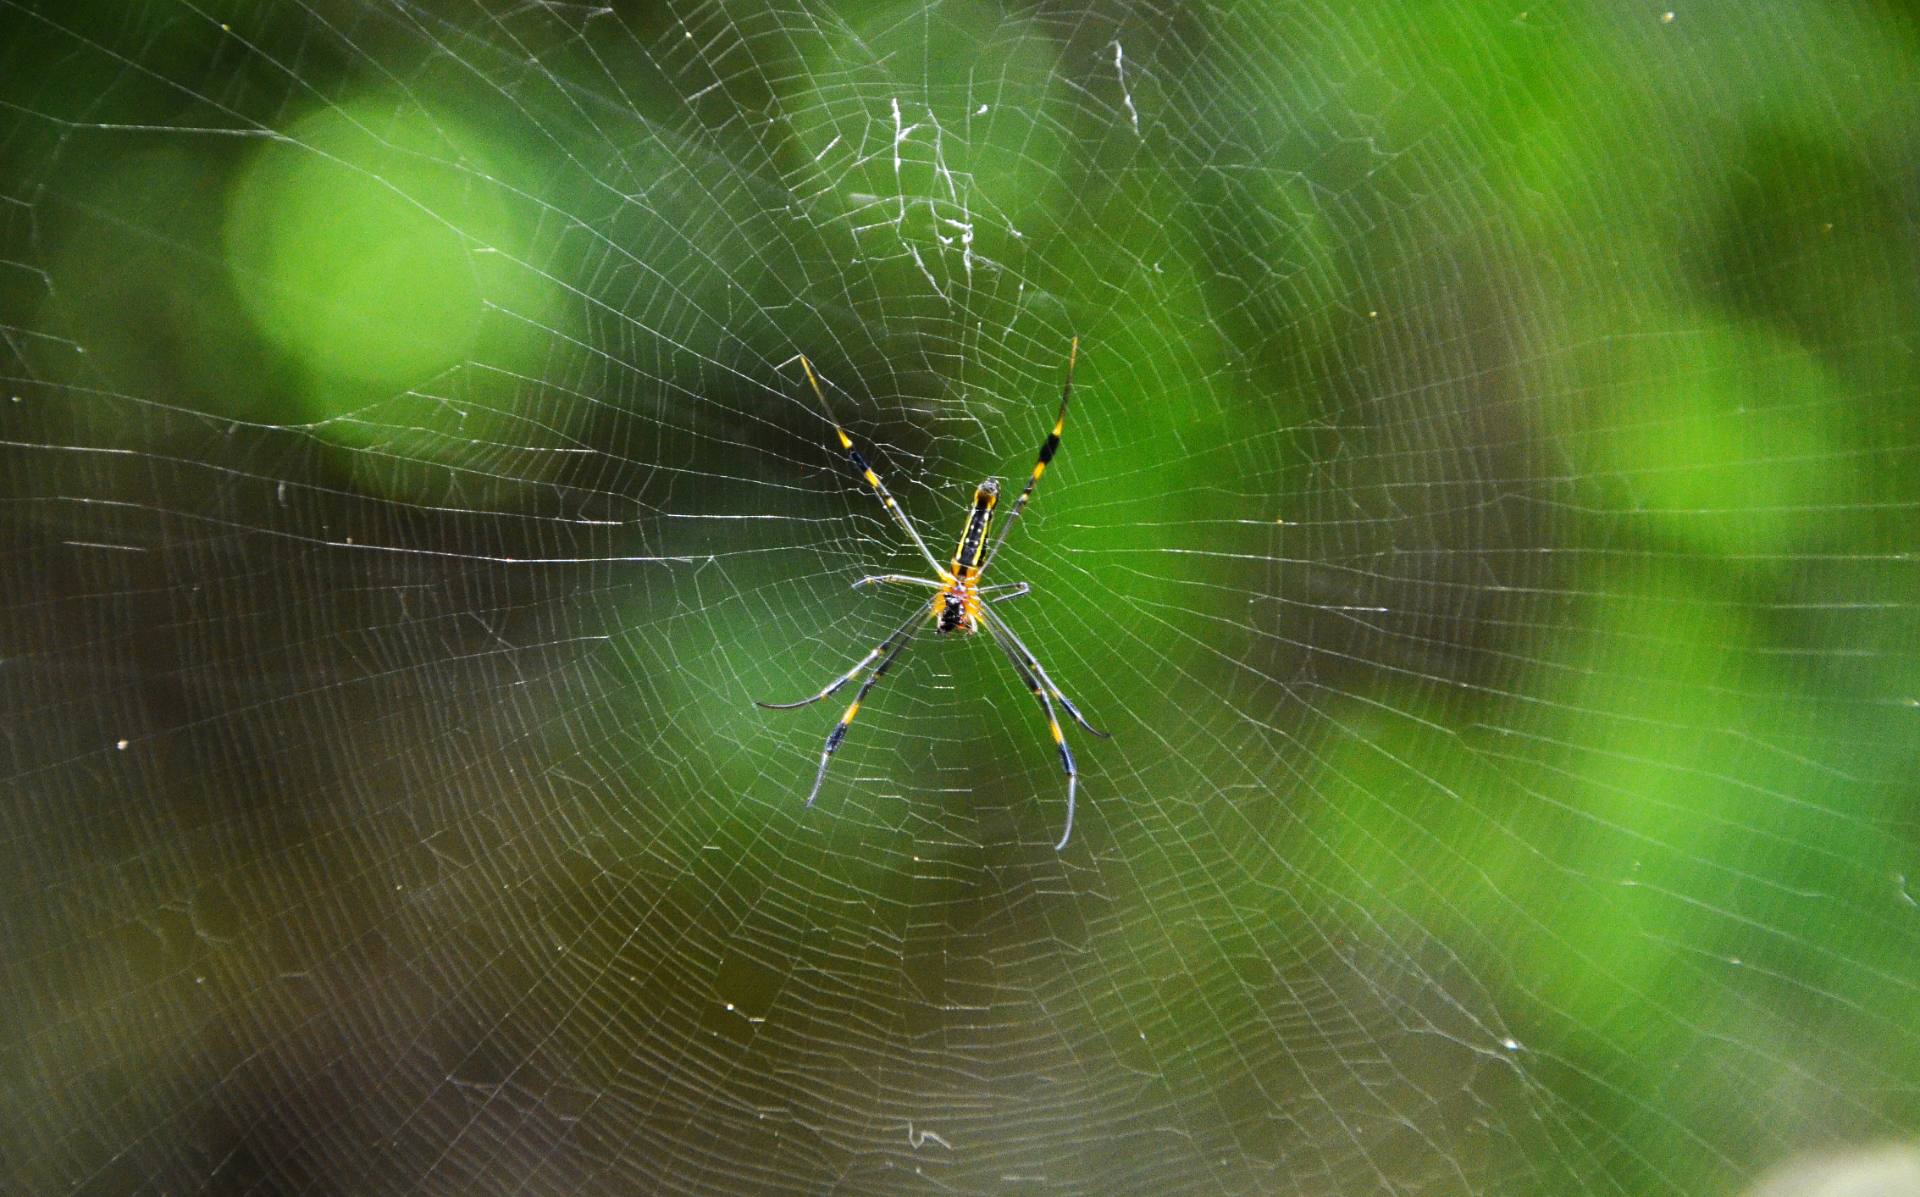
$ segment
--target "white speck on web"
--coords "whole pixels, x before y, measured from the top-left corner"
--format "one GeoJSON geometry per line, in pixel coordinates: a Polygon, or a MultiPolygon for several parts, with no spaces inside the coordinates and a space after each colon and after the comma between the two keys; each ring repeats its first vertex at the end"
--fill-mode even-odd
{"type": "Polygon", "coordinates": [[[1119,40],[1113,42],[1114,56],[1114,65],[1124,104],[1128,112],[1134,132],[1138,135],[1140,130],[1139,116],[1126,82],[1123,49],[1119,40]]]}

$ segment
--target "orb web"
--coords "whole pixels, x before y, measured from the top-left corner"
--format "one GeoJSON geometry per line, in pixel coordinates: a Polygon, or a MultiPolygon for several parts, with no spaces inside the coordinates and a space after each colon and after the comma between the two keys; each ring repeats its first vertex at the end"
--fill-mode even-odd
{"type": "Polygon", "coordinates": [[[43,3],[0,0],[0,500],[0,774],[6,781],[0,1176],[34,1192],[1732,1192],[1791,1153],[1911,1135],[1915,1116],[1914,720],[1913,29],[1866,7],[1498,12],[1479,6],[1041,4],[43,3]],[[922,598],[850,582],[920,561],[834,441],[842,424],[939,554],[948,551],[980,478],[1023,479],[1049,426],[1073,337],[1082,348],[1064,444],[989,579],[1032,583],[1006,616],[1110,741],[1066,729],[1082,771],[1074,837],[1056,852],[1065,794],[1044,713],[987,638],[921,636],[870,696],[810,809],[802,804],[838,704],[765,712],[844,673],[922,598]]]}

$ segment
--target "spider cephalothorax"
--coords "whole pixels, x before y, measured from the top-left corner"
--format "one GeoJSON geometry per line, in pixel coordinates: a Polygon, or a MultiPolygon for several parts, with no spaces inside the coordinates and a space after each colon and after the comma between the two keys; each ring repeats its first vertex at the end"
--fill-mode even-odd
{"type": "MultiPolygon", "coordinates": [[[[1068,781],[1066,826],[1056,848],[1064,848],[1072,832],[1077,769],[1054,711],[1055,701],[1085,730],[1104,739],[1108,734],[1091,726],[1002,617],[989,611],[985,603],[1000,603],[1030,593],[1028,583],[1007,583],[984,587],[980,583],[1011,526],[1020,514],[1058,448],[1071,393],[1078,338],[1073,339],[1059,411],[1025,487],[998,534],[989,545],[987,534],[1000,489],[1000,479],[990,477],[977,486],[966,524],[951,564],[944,567],[936,560],[906,514],[842,428],[834,428],[851,463],[935,571],[935,579],[900,575],[877,575],[859,579],[854,586],[889,583],[929,587],[937,592],[930,607],[922,607],[851,669],[813,697],[790,703],[757,703],[772,709],[794,708],[825,699],[878,661],[826,741],[807,805],[811,806],[824,780],[827,767],[867,695],[882,678],[914,634],[931,617],[937,635],[971,634],[984,628],[1007,657],[1019,677],[1042,705],[1068,781]]],[[[824,408],[825,399],[807,358],[799,358],[812,388],[824,408]]]]}
{"type": "Polygon", "coordinates": [[[935,601],[936,634],[971,634],[978,629],[977,617],[970,607],[977,610],[978,602],[977,596],[950,588],[942,591],[935,601]]]}

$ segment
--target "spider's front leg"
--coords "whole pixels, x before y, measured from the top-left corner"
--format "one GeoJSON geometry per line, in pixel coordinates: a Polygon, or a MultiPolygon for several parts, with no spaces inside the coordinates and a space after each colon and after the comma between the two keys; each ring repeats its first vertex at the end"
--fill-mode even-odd
{"type": "Polygon", "coordinates": [[[763,708],[776,710],[793,709],[824,700],[855,679],[874,661],[884,654],[889,655],[903,645],[922,616],[917,612],[845,673],[816,694],[793,702],[777,703],[755,700],[755,705],[763,708]]]}
{"type": "Polygon", "coordinates": [[[1015,662],[1045,684],[1046,690],[1057,700],[1072,719],[1088,732],[1102,739],[1111,739],[1111,734],[1092,726],[1074,704],[1053,681],[1041,663],[1002,616],[996,614],[985,616],[997,639],[1003,635],[1002,647],[1015,662]]]}
{"type": "Polygon", "coordinates": [[[1003,651],[1016,673],[1040,703],[1046,715],[1051,736],[1056,746],[1067,782],[1065,823],[1062,836],[1055,846],[1056,851],[1063,851],[1070,838],[1074,820],[1077,771],[1075,761],[1058,721],[1049,692],[1053,688],[1032,670],[1003,635],[1004,626],[990,621],[982,621],[995,642],[1003,651]]]}
{"type": "Polygon", "coordinates": [[[822,751],[816,777],[804,805],[811,807],[822,785],[832,756],[836,753],[852,722],[868,695],[886,674],[924,621],[923,613],[916,611],[906,622],[844,675],[813,696],[791,703],[770,703],[757,701],[756,705],[769,709],[792,709],[823,700],[859,675],[877,657],[878,662],[859,689],[854,699],[828,736],[822,751]]]}

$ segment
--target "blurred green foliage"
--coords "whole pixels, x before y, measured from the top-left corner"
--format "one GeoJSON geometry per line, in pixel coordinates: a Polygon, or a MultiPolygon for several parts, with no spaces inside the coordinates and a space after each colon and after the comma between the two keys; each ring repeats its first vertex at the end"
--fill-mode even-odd
{"type": "MultiPolygon", "coordinates": [[[[480,15],[458,6],[230,5],[216,14],[152,0],[25,15],[0,60],[8,165],[10,443],[102,451],[20,461],[4,494],[46,526],[19,534],[12,590],[76,612],[105,593],[178,647],[142,675],[190,680],[138,703],[85,681],[70,735],[143,719],[178,751],[130,786],[212,840],[156,823],[160,861],[110,901],[51,917],[40,877],[6,891],[49,982],[10,1059],[88,1058],[85,1016],[108,1023],[98,1084],[120,1102],[97,1133],[169,1122],[164,1084],[204,1063],[149,1040],[134,989],[226,968],[239,1048],[290,1041],[318,1010],[389,983],[431,1007],[433,982],[507,956],[515,1004],[474,1020],[508,1063],[538,1063],[583,992],[597,1022],[563,1042],[587,1087],[619,1093],[655,1034],[711,1049],[715,1097],[831,1119],[869,1074],[923,1097],[939,1086],[910,1059],[1011,993],[1059,1014],[1057,1056],[998,1041],[986,1071],[1067,1068],[1105,1110],[1130,1076],[1238,1154],[1223,1186],[1311,1158],[1342,1180],[1341,1131],[1377,1129],[1369,1161],[1457,1160],[1435,1191],[1726,1192],[1793,1148],[1916,1131],[1913,718],[1919,682],[1916,170],[1920,51],[1913,26],[1868,6],[1214,6],[1177,13],[885,3],[808,14],[729,5],[480,15]],[[1032,703],[986,652],[914,660],[859,728],[812,812],[799,809],[821,720],[777,722],[746,700],[809,691],[898,619],[844,583],[910,560],[829,447],[824,416],[852,426],[940,551],[965,481],[1026,469],[1073,335],[1082,337],[1081,393],[1061,457],[1008,560],[1038,591],[1015,612],[1115,745],[1088,745],[1077,843],[1054,859],[1059,787],[1032,703]],[[281,1000],[267,976],[355,956],[375,929],[434,968],[373,964],[321,998],[281,1000]],[[269,952],[255,853],[287,853],[310,887],[291,919],[312,941],[269,952]],[[40,540],[168,538],[188,542],[164,567],[47,565],[40,540]],[[402,911],[374,843],[471,903],[402,911]],[[146,919],[161,928],[99,967],[77,944],[146,919]],[[589,958],[576,978],[517,957],[534,940],[589,958]],[[831,411],[817,412],[790,359],[820,363],[831,411]],[[332,555],[373,541],[403,562],[332,555]]],[[[58,712],[60,670],[118,654],[121,641],[16,597],[11,635],[63,645],[16,710],[58,712]]],[[[16,766],[45,790],[23,827],[103,784],[62,773],[78,742],[16,766]]],[[[1061,1170],[1113,1181],[1147,1165],[1091,1129],[1061,1170]]],[[[39,1179],[118,1176],[99,1149],[65,1142],[39,1179]]],[[[104,884],[71,843],[47,851],[81,890],[104,884]]],[[[134,848],[147,829],[105,816],[84,832],[134,848]]],[[[200,1027],[176,993],[161,1025],[200,1027]]]]}

